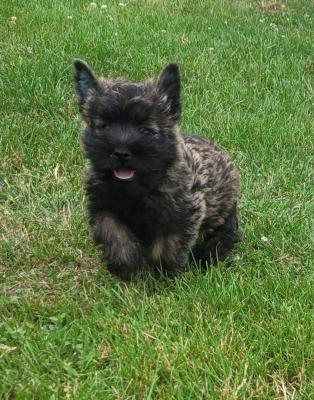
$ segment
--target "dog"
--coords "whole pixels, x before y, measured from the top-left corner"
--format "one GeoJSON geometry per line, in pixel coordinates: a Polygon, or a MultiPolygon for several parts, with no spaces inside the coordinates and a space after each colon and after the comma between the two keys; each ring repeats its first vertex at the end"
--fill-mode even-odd
{"type": "Polygon", "coordinates": [[[156,79],[148,79],[141,83],[133,83],[125,79],[111,80],[97,76],[87,64],[80,60],[74,60],[74,80],[80,113],[86,125],[82,138],[82,143],[89,165],[86,180],[87,205],[92,238],[100,246],[104,260],[110,273],[124,280],[130,280],[142,267],[151,266],[173,274],[185,269],[191,259],[205,265],[226,259],[240,238],[237,215],[237,203],[239,192],[239,177],[234,165],[222,149],[204,137],[181,134],[179,126],[181,114],[181,87],[179,69],[176,63],[167,64],[156,79]]]}

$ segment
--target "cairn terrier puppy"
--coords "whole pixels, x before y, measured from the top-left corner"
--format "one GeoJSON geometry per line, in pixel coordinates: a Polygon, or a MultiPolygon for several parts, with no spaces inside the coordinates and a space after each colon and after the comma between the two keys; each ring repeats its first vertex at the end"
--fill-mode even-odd
{"type": "Polygon", "coordinates": [[[236,211],[239,183],[238,175],[230,159],[217,145],[202,137],[181,134],[179,126],[181,111],[179,70],[177,64],[170,64],[163,69],[157,79],[150,79],[140,83],[133,83],[126,80],[108,80],[98,76],[82,61],[76,60],[74,64],[75,70],[75,83],[80,113],[86,125],[82,140],[89,167],[86,183],[89,216],[92,238],[101,248],[104,260],[110,273],[128,281],[141,267],[150,265],[174,273],[186,267],[191,255],[198,262],[212,262],[225,259],[239,239],[238,226],[236,211]]]}

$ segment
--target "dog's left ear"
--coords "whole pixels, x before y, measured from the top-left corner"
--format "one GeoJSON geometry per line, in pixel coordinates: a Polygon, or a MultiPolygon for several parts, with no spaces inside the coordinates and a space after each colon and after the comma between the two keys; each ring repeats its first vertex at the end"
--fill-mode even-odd
{"type": "Polygon", "coordinates": [[[181,106],[180,91],[181,87],[179,69],[177,64],[171,63],[164,68],[161,72],[157,81],[157,92],[159,96],[160,101],[164,110],[168,115],[172,119],[176,121],[179,120],[181,112],[181,106]]]}
{"type": "Polygon", "coordinates": [[[83,104],[88,96],[96,93],[98,89],[98,84],[97,77],[93,71],[89,67],[87,64],[80,60],[74,60],[74,78],[76,90],[79,102],[79,104],[83,104]]]}

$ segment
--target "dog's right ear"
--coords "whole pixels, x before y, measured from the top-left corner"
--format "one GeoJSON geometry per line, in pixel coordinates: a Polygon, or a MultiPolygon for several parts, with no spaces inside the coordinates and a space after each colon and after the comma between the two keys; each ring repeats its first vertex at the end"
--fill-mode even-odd
{"type": "Polygon", "coordinates": [[[174,63],[171,63],[164,68],[161,72],[157,80],[157,92],[163,105],[162,106],[169,117],[176,121],[180,119],[181,110],[180,89],[180,77],[178,65],[174,63]]]}
{"type": "Polygon", "coordinates": [[[88,65],[82,61],[78,59],[74,61],[74,78],[76,90],[78,98],[80,104],[84,103],[87,97],[94,94],[98,91],[98,82],[97,77],[94,72],[90,69],[88,65]]]}

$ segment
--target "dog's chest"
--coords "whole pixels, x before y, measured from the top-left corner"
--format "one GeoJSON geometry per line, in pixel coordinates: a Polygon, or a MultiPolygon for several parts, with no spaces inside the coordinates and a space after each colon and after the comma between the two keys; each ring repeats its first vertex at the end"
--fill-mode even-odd
{"type": "Polygon", "coordinates": [[[129,228],[144,246],[149,247],[158,237],[171,235],[176,232],[178,227],[178,216],[172,204],[161,196],[156,195],[156,196],[134,199],[126,201],[115,206],[115,214],[117,218],[129,228]]]}
{"type": "Polygon", "coordinates": [[[160,220],[157,209],[150,207],[143,199],[140,198],[136,199],[128,199],[115,204],[112,210],[114,214],[122,223],[128,227],[144,246],[150,246],[157,236],[159,236],[163,226],[160,220]]]}
{"type": "Polygon", "coordinates": [[[132,208],[132,213],[126,221],[132,231],[142,244],[146,246],[150,246],[153,241],[159,236],[164,227],[160,220],[157,210],[153,208],[149,208],[146,204],[141,204],[132,208]]]}

